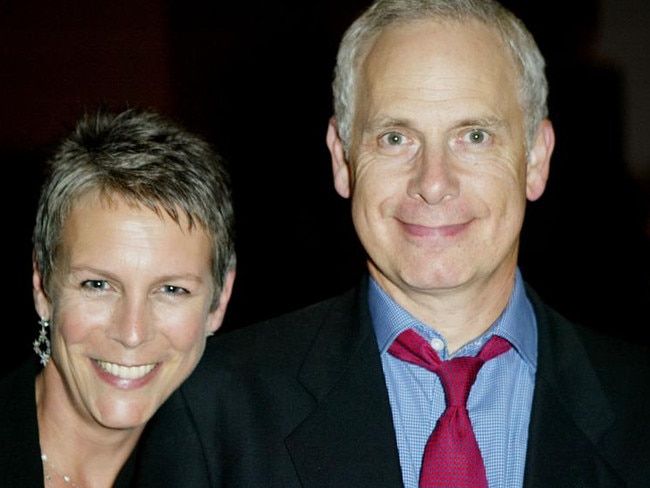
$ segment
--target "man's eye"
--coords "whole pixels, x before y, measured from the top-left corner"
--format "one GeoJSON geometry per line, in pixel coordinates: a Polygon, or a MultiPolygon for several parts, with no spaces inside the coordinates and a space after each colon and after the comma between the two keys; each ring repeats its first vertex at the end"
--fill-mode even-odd
{"type": "Polygon", "coordinates": [[[390,132],[382,136],[382,140],[386,145],[396,146],[404,143],[405,139],[403,135],[397,132],[390,132]]]}
{"type": "Polygon", "coordinates": [[[467,134],[468,141],[475,144],[479,144],[485,142],[488,136],[486,132],[481,130],[476,129],[471,131],[467,134]]]}

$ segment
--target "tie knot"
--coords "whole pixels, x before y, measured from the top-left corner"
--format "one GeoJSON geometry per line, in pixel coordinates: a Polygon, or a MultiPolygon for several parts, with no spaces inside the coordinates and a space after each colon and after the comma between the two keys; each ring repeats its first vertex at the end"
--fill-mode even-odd
{"type": "Polygon", "coordinates": [[[412,329],[408,329],[400,334],[389,348],[389,353],[400,359],[423,367],[437,374],[444,388],[448,407],[465,405],[471,388],[475,381],[478,372],[485,362],[505,352],[512,347],[507,340],[494,335],[483,347],[476,357],[460,357],[445,361],[441,361],[437,353],[424,338],[412,329]]]}

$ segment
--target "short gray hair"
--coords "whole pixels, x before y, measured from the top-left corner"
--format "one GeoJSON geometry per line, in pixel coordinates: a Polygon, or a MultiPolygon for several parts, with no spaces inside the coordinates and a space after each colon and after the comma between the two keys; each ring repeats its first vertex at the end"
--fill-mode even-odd
{"type": "Polygon", "coordinates": [[[428,19],[461,21],[471,19],[477,20],[497,30],[515,60],[521,76],[519,87],[519,100],[525,115],[526,133],[528,150],[532,146],[539,123],[548,116],[547,98],[548,94],[548,84],[545,73],[545,61],[532,35],[520,19],[510,11],[494,0],[376,0],[345,32],[339,47],[332,86],[334,110],[338,131],[347,155],[349,151],[359,77],[358,70],[374,41],[389,25],[428,19]]]}
{"type": "Polygon", "coordinates": [[[204,139],[185,130],[170,120],[156,113],[131,108],[119,113],[111,113],[101,110],[82,117],[68,136],[63,139],[53,156],[47,163],[45,179],[41,189],[32,239],[36,266],[41,275],[44,288],[48,290],[66,220],[77,199],[91,192],[96,192],[109,199],[119,195],[130,203],[142,205],[158,213],[165,212],[178,224],[180,211],[185,215],[191,227],[201,226],[211,239],[213,248],[212,271],[215,286],[212,307],[216,307],[227,273],[235,266],[234,217],[229,174],[224,160],[204,139]]]}

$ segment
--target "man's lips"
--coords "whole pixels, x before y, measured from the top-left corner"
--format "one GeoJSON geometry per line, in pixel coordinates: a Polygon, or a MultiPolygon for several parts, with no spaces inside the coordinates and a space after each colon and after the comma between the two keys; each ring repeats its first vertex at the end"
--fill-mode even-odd
{"type": "Polygon", "coordinates": [[[466,228],[467,224],[448,224],[431,226],[400,222],[402,226],[408,234],[417,237],[451,237],[457,235],[466,228]]]}

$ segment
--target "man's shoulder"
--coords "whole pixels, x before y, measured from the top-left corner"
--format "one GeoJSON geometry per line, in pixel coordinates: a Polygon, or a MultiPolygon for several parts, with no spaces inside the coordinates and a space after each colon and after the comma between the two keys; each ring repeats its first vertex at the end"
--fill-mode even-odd
{"type": "Polygon", "coordinates": [[[608,333],[588,326],[570,321],[560,313],[545,304],[539,296],[529,290],[528,292],[534,307],[538,324],[538,338],[539,348],[538,373],[547,378],[553,378],[562,383],[569,385],[571,389],[582,389],[579,378],[595,378],[599,389],[607,396],[610,403],[614,408],[623,412],[643,406],[650,409],[650,347],[644,343],[638,343],[616,335],[616,324],[612,324],[612,331],[608,333]]]}
{"type": "Polygon", "coordinates": [[[221,338],[236,341],[243,339],[247,340],[251,336],[274,336],[279,334],[298,335],[303,331],[317,327],[326,319],[331,319],[333,315],[339,318],[343,315],[349,316],[352,312],[355,300],[355,290],[351,289],[339,295],[329,297],[293,310],[287,311],[275,316],[225,332],[221,338]]]}
{"type": "Polygon", "coordinates": [[[538,322],[539,336],[542,343],[546,342],[554,348],[573,350],[578,346],[585,351],[594,363],[599,364],[608,363],[616,369],[616,365],[623,367],[627,364],[640,371],[650,372],[650,346],[646,343],[638,343],[630,339],[617,335],[617,324],[613,323],[610,331],[603,331],[568,319],[560,312],[545,303],[543,299],[533,289],[528,286],[527,293],[533,305],[538,322]]]}
{"type": "Polygon", "coordinates": [[[285,360],[290,363],[290,357],[299,356],[307,350],[324,328],[345,330],[358,320],[356,311],[357,297],[357,289],[353,288],[343,293],[267,319],[218,333],[208,341],[203,361],[217,361],[222,365],[226,363],[240,363],[244,356],[253,357],[260,361],[277,360],[285,360]]]}

